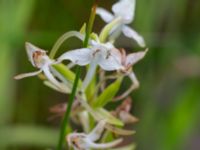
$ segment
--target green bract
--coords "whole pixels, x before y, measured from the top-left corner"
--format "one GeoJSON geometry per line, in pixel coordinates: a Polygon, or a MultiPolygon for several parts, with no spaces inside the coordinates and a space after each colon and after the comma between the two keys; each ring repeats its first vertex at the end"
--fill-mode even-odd
{"type": "Polygon", "coordinates": [[[111,84],[101,93],[99,97],[98,97],[93,101],[93,105],[91,105],[95,108],[103,107],[113,99],[113,98],[117,93],[120,87],[122,79],[122,77],[120,77],[120,78],[115,81],[115,82],[111,84]]]}

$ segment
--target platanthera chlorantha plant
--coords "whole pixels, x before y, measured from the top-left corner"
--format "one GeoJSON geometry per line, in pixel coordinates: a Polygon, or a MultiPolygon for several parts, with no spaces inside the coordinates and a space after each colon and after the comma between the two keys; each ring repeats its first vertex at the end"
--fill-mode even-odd
{"type": "Polygon", "coordinates": [[[46,51],[27,42],[26,44],[26,49],[29,60],[34,67],[38,68],[36,72],[26,73],[15,76],[15,80],[42,74],[43,76],[44,84],[57,91],[66,94],[70,94],[70,98],[66,103],[57,105],[49,109],[56,116],[61,116],[63,120],[61,127],[60,138],[58,143],[57,150],[61,150],[63,147],[63,141],[67,142],[69,146],[76,150],[104,149],[131,150],[136,146],[132,143],[125,146],[119,146],[123,141],[122,136],[129,136],[136,132],[132,130],[128,130],[123,127],[127,124],[134,123],[139,120],[130,113],[132,100],[130,99],[129,94],[135,89],[139,87],[139,83],[132,68],[133,64],[134,65],[145,56],[147,49],[141,51],[128,54],[125,49],[115,47],[115,41],[121,32],[127,37],[133,39],[140,47],[145,47],[144,39],[135,31],[126,25],[133,21],[135,9],[135,0],[120,0],[112,6],[113,15],[102,8],[98,8],[95,3],[92,9],[90,18],[88,24],[84,24],[80,30],[81,31],[70,31],[61,36],[56,42],[51,51],[49,57],[46,52],[46,51]],[[54,59],[56,53],[62,44],[71,37],[76,37],[83,42],[83,47],[79,47],[73,50],[67,50],[62,54],[54,59]],[[92,27],[96,13],[107,23],[99,34],[92,32],[92,27]],[[129,88],[124,90],[120,88],[123,81],[127,76],[132,83],[129,88]],[[110,110],[105,107],[111,103],[115,103],[116,100],[122,103],[114,110],[110,110]],[[82,128],[82,132],[76,132],[78,129],[73,128],[72,124],[79,124],[82,128]],[[82,67],[84,69],[84,73],[80,73],[82,67]],[[76,72],[75,73],[73,67],[77,67],[76,72]],[[118,94],[119,89],[121,92],[118,94]],[[69,132],[66,128],[70,129],[69,132]]]}

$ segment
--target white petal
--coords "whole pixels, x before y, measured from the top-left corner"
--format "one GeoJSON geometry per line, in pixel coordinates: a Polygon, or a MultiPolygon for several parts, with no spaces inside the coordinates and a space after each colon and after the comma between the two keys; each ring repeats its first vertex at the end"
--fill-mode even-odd
{"type": "MultiPolygon", "coordinates": [[[[137,88],[141,85],[140,84],[134,72],[133,71],[128,75],[131,80],[133,83],[132,85],[133,89],[137,88]]],[[[130,89],[131,89],[131,88],[130,87],[130,89]]]]}
{"type": "Polygon", "coordinates": [[[58,58],[58,61],[69,60],[76,64],[83,66],[89,64],[92,59],[93,55],[92,57],[93,54],[91,53],[94,52],[90,49],[86,48],[81,48],[83,49],[78,49],[67,52],[62,55],[58,58]]]}
{"type": "Polygon", "coordinates": [[[117,37],[119,37],[122,31],[123,24],[120,24],[114,27],[113,28],[110,33],[109,41],[110,40],[111,41],[115,41],[117,37]]]}
{"type": "Polygon", "coordinates": [[[89,67],[89,70],[88,70],[82,85],[82,89],[86,89],[93,78],[94,75],[97,67],[97,64],[95,60],[93,61],[91,61],[91,63],[89,67]]]}
{"type": "Polygon", "coordinates": [[[59,79],[63,84],[67,85],[69,89],[72,89],[72,85],[73,86],[71,82],[70,84],[70,81],[65,78],[62,74],[57,71],[54,67],[50,66],[49,66],[51,71],[53,75],[59,79]]]}
{"type": "Polygon", "coordinates": [[[42,70],[38,70],[40,71],[30,72],[32,73],[26,73],[15,76],[14,79],[18,79],[17,80],[28,77],[35,76],[42,72],[42,70]]]}
{"type": "Polygon", "coordinates": [[[114,17],[112,14],[103,8],[97,8],[96,13],[97,14],[107,23],[112,21],[114,17]]]}
{"type": "Polygon", "coordinates": [[[133,84],[128,88],[129,89],[125,91],[125,92],[115,99],[116,100],[120,100],[125,98],[129,95],[130,95],[131,92],[136,89],[139,88],[140,84],[134,72],[129,73],[128,75],[131,80],[133,84]]]}
{"type": "Polygon", "coordinates": [[[122,31],[124,34],[126,36],[135,40],[141,47],[145,47],[145,42],[142,36],[137,33],[136,31],[125,25],[124,25],[122,29],[122,31]]]}
{"type": "Polygon", "coordinates": [[[133,21],[135,10],[135,5],[136,1],[134,0],[120,0],[120,1],[114,4],[112,8],[112,10],[114,13],[116,17],[122,17],[124,23],[127,24],[131,23],[133,21]]]}
{"type": "Polygon", "coordinates": [[[40,51],[45,52],[45,51],[39,48],[28,42],[27,43],[26,41],[25,46],[29,60],[30,61],[32,65],[36,67],[33,59],[33,53],[37,51],[40,51]]]}
{"type": "Polygon", "coordinates": [[[50,71],[50,70],[49,66],[46,66],[42,68],[45,75],[50,82],[62,90],[64,90],[65,87],[62,86],[64,85],[55,79],[55,78],[50,71]]]}
{"type": "Polygon", "coordinates": [[[105,54],[108,56],[103,56],[99,59],[98,63],[102,69],[107,70],[105,71],[110,71],[119,70],[123,68],[121,64],[121,53],[118,51],[120,50],[118,50],[114,48],[115,49],[110,49],[112,50],[108,51],[108,54],[105,54]]]}
{"type": "Polygon", "coordinates": [[[111,148],[116,146],[122,142],[122,139],[118,139],[116,140],[108,143],[104,143],[98,144],[93,142],[89,140],[86,141],[88,146],[95,149],[106,149],[111,148]]]}
{"type": "Polygon", "coordinates": [[[125,61],[126,65],[133,65],[143,58],[146,54],[148,50],[145,50],[145,51],[133,53],[128,55],[126,59],[126,63],[125,61]]]}
{"type": "Polygon", "coordinates": [[[88,137],[91,141],[95,141],[99,139],[100,138],[102,133],[104,129],[104,127],[106,123],[106,121],[105,120],[101,120],[97,125],[88,136],[88,137]]]}

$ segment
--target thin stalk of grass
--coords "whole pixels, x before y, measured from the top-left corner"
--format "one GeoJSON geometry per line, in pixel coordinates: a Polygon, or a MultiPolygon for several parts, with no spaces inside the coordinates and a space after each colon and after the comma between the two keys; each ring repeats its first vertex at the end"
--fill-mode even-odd
{"type": "MultiPolygon", "coordinates": [[[[76,75],[72,90],[72,91],[69,98],[68,102],[68,106],[65,113],[61,126],[60,135],[57,147],[57,150],[62,150],[64,139],[66,135],[66,132],[69,119],[72,106],[76,93],[79,79],[80,77],[81,72],[81,68],[82,67],[78,66],[76,68],[76,75]]],[[[90,34],[92,31],[93,26],[95,18],[96,12],[96,7],[97,7],[96,3],[95,3],[92,8],[91,13],[88,24],[86,31],[86,34],[85,39],[83,43],[83,47],[87,47],[88,45],[90,34]]]]}

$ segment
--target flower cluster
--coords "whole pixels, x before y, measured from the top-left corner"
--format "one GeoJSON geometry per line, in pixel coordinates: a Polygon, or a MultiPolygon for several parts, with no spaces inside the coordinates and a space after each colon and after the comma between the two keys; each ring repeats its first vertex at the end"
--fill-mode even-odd
{"type": "MultiPolygon", "coordinates": [[[[73,67],[77,65],[85,67],[85,77],[79,79],[78,84],[78,88],[72,108],[71,113],[71,119],[74,124],[81,124],[84,131],[83,133],[72,132],[66,135],[66,140],[70,146],[77,150],[101,149],[103,148],[108,149],[116,146],[122,142],[122,138],[114,139],[121,135],[129,135],[135,132],[131,130],[127,130],[122,128],[126,123],[134,123],[138,121],[138,119],[130,114],[132,100],[127,96],[135,89],[139,87],[139,83],[131,67],[134,65],[145,56],[147,49],[143,51],[126,54],[126,50],[122,48],[116,48],[114,44],[115,41],[121,32],[127,37],[136,41],[140,47],[145,47],[144,39],[134,30],[128,26],[134,19],[135,5],[135,0],[120,0],[112,6],[112,10],[113,14],[102,8],[97,8],[96,13],[107,23],[99,35],[95,33],[90,33],[89,41],[87,47],[67,51],[55,59],[51,55],[47,55],[46,51],[29,43],[26,43],[26,49],[29,60],[33,66],[39,69],[38,71],[23,74],[15,76],[15,79],[21,79],[27,77],[43,74],[45,78],[43,78],[45,84],[55,90],[67,94],[71,92],[75,77],[75,73],[73,71],[73,67]],[[123,94],[117,95],[124,77],[128,77],[132,83],[128,90],[124,90],[123,94]],[[116,110],[108,110],[104,107],[109,103],[115,102],[115,101],[123,100],[122,104],[117,107],[116,110]],[[101,143],[94,143],[98,140],[101,143]],[[69,62],[67,65],[64,63],[69,62]],[[95,122],[97,123],[95,128],[95,122]]],[[[73,36],[77,37],[81,40],[84,41],[86,34],[85,26],[83,26],[79,32],[75,31],[71,31],[64,34],[56,43],[53,50],[55,52],[66,39],[73,36]]],[[[60,104],[51,108],[50,111],[58,116],[63,116],[66,110],[68,103],[60,104]]]]}

